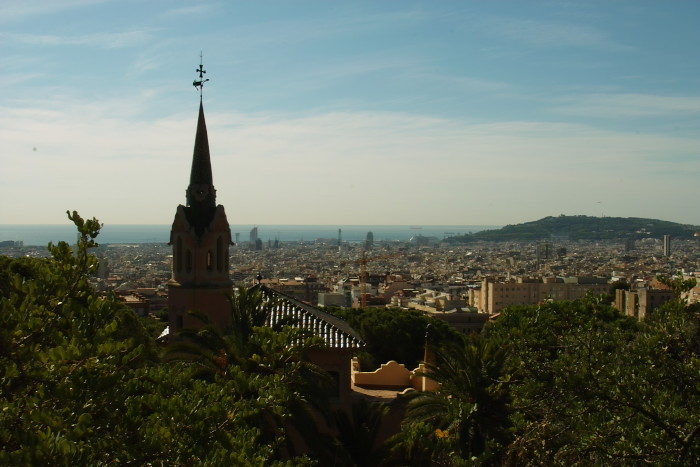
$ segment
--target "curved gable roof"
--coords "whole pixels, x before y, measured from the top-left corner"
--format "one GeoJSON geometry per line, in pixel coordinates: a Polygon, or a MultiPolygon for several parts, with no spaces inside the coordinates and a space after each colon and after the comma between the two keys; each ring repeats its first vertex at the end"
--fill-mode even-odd
{"type": "Polygon", "coordinates": [[[276,301],[270,316],[268,325],[273,326],[277,324],[288,323],[292,326],[306,329],[323,338],[329,348],[337,348],[355,349],[363,347],[364,343],[358,333],[345,321],[308,304],[299,301],[283,293],[263,285],[258,285],[254,287],[260,287],[267,299],[276,301]]]}

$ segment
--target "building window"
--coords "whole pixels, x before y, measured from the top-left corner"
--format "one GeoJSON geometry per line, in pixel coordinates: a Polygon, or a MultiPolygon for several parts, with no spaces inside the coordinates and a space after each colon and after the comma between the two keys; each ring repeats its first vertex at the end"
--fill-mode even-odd
{"type": "Polygon", "coordinates": [[[219,236],[217,240],[217,245],[216,249],[217,255],[217,271],[221,273],[224,267],[224,255],[223,240],[221,236],[219,236]]]}
{"type": "Polygon", "coordinates": [[[213,255],[211,250],[207,251],[206,264],[207,269],[211,271],[213,266],[213,255]]]}
{"type": "Polygon", "coordinates": [[[186,264],[185,266],[188,273],[192,271],[192,254],[190,250],[188,249],[186,253],[186,264]]]}
{"type": "Polygon", "coordinates": [[[175,269],[178,273],[182,271],[182,238],[178,236],[176,243],[176,249],[174,261],[175,261],[175,269]]]}

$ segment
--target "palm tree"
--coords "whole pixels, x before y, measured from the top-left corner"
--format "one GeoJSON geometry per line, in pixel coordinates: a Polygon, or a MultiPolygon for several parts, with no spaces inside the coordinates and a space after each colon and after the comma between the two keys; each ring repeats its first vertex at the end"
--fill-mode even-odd
{"type": "Polygon", "coordinates": [[[181,329],[178,333],[177,340],[166,348],[164,355],[166,361],[180,360],[195,363],[194,376],[210,380],[216,375],[225,376],[229,366],[234,364],[245,365],[254,352],[251,343],[255,327],[264,326],[273,305],[270,301],[266,301],[260,289],[237,288],[229,299],[230,307],[229,325],[222,328],[213,323],[208,316],[199,310],[192,310],[187,313],[196,318],[202,323],[202,327],[181,329]]]}
{"type": "Polygon", "coordinates": [[[340,448],[339,454],[342,459],[342,465],[370,467],[382,465],[386,459],[388,452],[384,445],[380,445],[378,441],[383,417],[388,413],[388,406],[379,402],[370,402],[364,397],[358,397],[352,401],[351,414],[341,408],[335,412],[335,424],[338,434],[336,441],[340,448]]]}
{"type": "Polygon", "coordinates": [[[265,325],[269,317],[271,311],[275,304],[273,300],[266,299],[261,288],[238,288],[229,300],[231,313],[230,318],[230,324],[225,330],[226,333],[232,336],[236,345],[240,347],[240,350],[246,350],[250,342],[253,335],[253,328],[265,325]]]}
{"type": "Polygon", "coordinates": [[[441,385],[436,392],[419,392],[414,395],[408,404],[404,423],[407,429],[412,426],[425,425],[431,426],[433,430],[434,445],[439,452],[433,453],[439,457],[445,454],[438,446],[449,447],[444,451],[457,453],[463,459],[477,458],[486,461],[494,456],[499,445],[508,439],[508,392],[502,377],[505,355],[502,349],[492,342],[487,342],[477,336],[469,339],[462,345],[453,343],[434,351],[435,363],[427,365],[425,375],[441,385]]]}
{"type": "MultiPolygon", "coordinates": [[[[194,365],[193,376],[211,381],[221,378],[238,381],[241,377],[241,371],[252,377],[272,378],[275,382],[274,403],[257,421],[263,437],[272,440],[282,435],[285,442],[282,448],[287,450],[281,457],[293,456],[297,451],[290,428],[301,436],[308,447],[313,448],[314,441],[319,438],[314,411],[319,414],[325,414],[332,381],[326,372],[303,358],[304,351],[324,344],[322,340],[313,336],[307,331],[286,326],[275,329],[265,326],[275,302],[265,297],[261,288],[238,288],[230,299],[230,324],[223,329],[210,321],[206,315],[197,311],[189,312],[203,323],[203,327],[182,329],[178,334],[178,340],[166,348],[164,360],[189,362],[194,365]]],[[[255,390],[255,384],[249,385],[244,381],[240,384],[242,397],[261,397],[255,390]]]]}

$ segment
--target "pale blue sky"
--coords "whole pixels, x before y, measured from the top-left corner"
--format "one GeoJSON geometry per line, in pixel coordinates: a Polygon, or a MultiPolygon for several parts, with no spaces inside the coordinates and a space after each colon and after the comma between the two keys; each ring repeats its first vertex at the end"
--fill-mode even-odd
{"type": "Polygon", "coordinates": [[[204,99],[218,202],[225,205],[231,224],[501,224],[525,222],[549,215],[576,214],[655,218],[700,225],[700,14],[698,1],[514,1],[510,2],[406,1],[108,1],[82,0],[14,2],[0,1],[0,56],[4,91],[0,96],[0,224],[64,223],[67,208],[110,224],[171,223],[177,204],[185,202],[199,97],[192,85],[201,50],[208,78],[204,99]]]}

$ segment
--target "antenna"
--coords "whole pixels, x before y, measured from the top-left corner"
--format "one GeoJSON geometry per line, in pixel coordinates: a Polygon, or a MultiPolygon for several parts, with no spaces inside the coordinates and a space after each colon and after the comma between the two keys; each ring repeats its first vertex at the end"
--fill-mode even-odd
{"type": "Polygon", "coordinates": [[[206,72],[203,68],[202,60],[203,58],[202,52],[200,52],[200,61],[199,68],[195,70],[199,75],[199,80],[193,80],[193,86],[199,91],[200,95],[200,101],[202,97],[202,92],[204,84],[210,80],[202,78],[206,72]]]}

